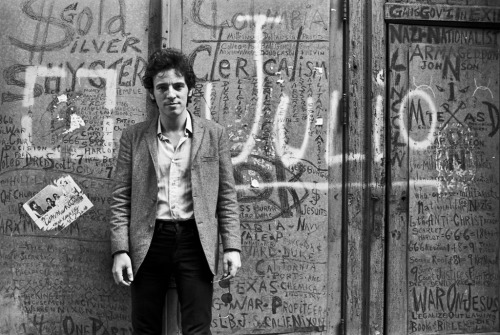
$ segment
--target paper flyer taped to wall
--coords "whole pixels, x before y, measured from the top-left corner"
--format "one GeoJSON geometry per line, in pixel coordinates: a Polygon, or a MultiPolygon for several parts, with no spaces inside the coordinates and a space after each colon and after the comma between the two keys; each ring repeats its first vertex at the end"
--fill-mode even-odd
{"type": "Polygon", "coordinates": [[[44,231],[56,229],[61,230],[69,225],[93,206],[91,202],[74,181],[71,176],[67,175],[55,180],[53,184],[47,186],[25,203],[23,207],[40,229],[44,231]]]}

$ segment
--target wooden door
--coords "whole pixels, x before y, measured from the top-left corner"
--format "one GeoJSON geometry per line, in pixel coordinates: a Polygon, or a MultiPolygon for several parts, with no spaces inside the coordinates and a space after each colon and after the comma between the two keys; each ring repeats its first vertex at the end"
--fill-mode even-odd
{"type": "Polygon", "coordinates": [[[399,4],[386,4],[386,19],[391,22],[388,27],[389,108],[388,112],[390,135],[390,177],[387,309],[387,326],[389,334],[443,334],[500,333],[500,135],[499,130],[500,82],[499,41],[499,7],[399,4]]]}

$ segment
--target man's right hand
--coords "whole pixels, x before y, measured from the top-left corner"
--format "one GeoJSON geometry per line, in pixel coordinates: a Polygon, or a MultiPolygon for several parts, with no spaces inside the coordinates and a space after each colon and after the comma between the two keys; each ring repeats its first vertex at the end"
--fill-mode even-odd
{"type": "Polygon", "coordinates": [[[114,280],[116,284],[122,284],[126,286],[130,286],[130,285],[133,280],[133,274],[131,262],[129,255],[124,252],[114,255],[114,260],[112,270],[114,280]],[[124,277],[123,273],[126,273],[126,277],[124,277]]]}

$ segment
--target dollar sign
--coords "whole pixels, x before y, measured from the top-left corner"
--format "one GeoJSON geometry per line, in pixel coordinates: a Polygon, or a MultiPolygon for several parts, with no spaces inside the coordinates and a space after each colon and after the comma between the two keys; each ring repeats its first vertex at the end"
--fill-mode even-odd
{"type": "MultiPolygon", "coordinates": [[[[318,202],[320,198],[320,196],[317,189],[315,187],[312,191],[313,197],[312,195],[312,200],[309,202],[313,205],[316,205],[318,202]]],[[[315,183],[316,185],[316,182],[315,183]]]]}
{"type": "Polygon", "coordinates": [[[46,34],[49,28],[49,25],[54,25],[64,30],[64,35],[63,39],[57,42],[52,43],[48,44],[43,44],[39,45],[26,43],[15,38],[10,36],[9,37],[10,42],[14,45],[24,50],[32,52],[41,52],[59,50],[65,47],[70,44],[75,34],[74,28],[66,22],[50,16],[45,17],[40,14],[35,13],[31,5],[38,0],[29,0],[23,5],[22,9],[23,13],[27,15],[31,19],[42,22],[47,23],[46,34]]]}

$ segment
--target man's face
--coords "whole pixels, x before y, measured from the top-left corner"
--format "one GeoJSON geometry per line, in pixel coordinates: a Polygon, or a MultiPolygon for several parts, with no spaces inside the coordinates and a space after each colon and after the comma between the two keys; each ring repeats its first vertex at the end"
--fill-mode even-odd
{"type": "Polygon", "coordinates": [[[179,76],[176,74],[174,69],[163,71],[154,76],[153,83],[154,85],[153,90],[153,94],[150,93],[151,97],[155,99],[158,106],[160,113],[168,117],[175,118],[182,114],[186,109],[188,97],[192,94],[188,87],[183,76],[179,76]]]}

